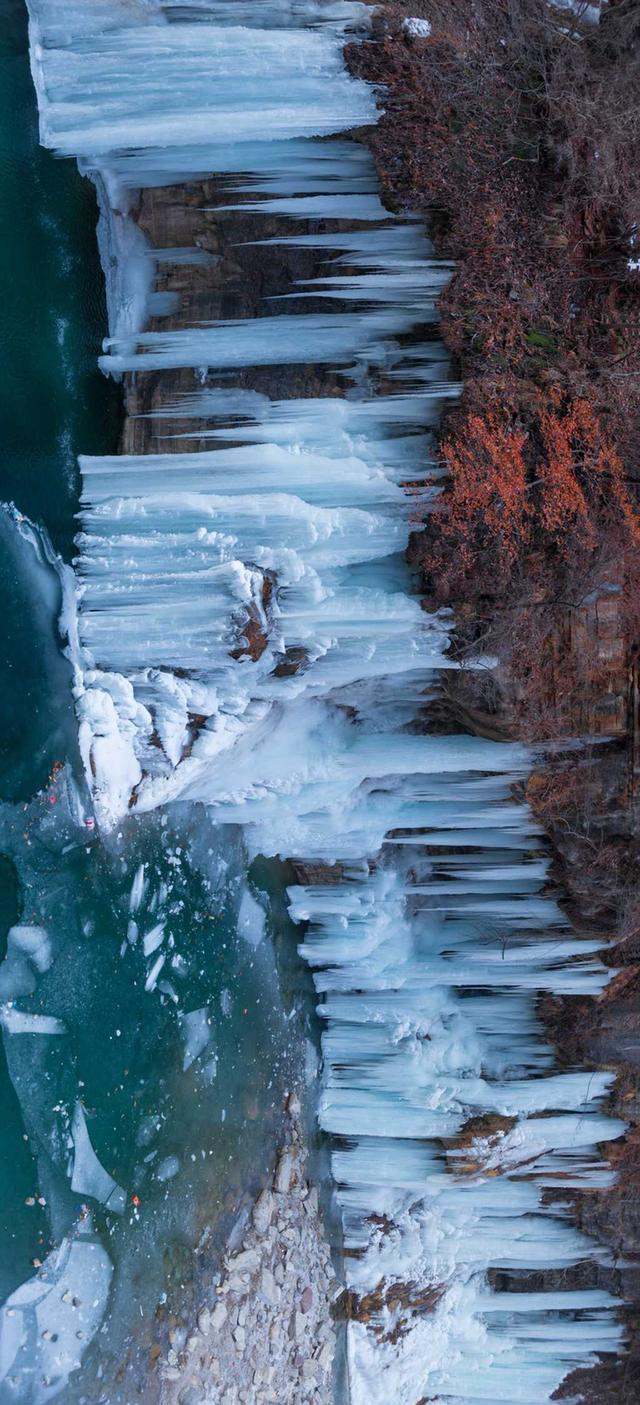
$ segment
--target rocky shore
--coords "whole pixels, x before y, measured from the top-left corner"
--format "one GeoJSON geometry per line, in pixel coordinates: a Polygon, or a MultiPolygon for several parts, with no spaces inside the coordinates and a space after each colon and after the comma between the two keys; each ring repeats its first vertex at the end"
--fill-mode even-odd
{"type": "Polygon", "coordinates": [[[313,1401],[314,1405],[330,1405],[336,1344],[332,1308],[343,1292],[333,1270],[315,1186],[311,1183],[299,1101],[294,1093],[288,1099],[286,1133],[277,1160],[271,1185],[261,1191],[244,1223],[235,1228],[220,1271],[211,1281],[209,1294],[203,1299],[190,1331],[183,1326],[170,1331],[170,1347],[163,1355],[159,1347],[155,1366],[161,1381],[160,1405],[298,1405],[313,1401]]]}

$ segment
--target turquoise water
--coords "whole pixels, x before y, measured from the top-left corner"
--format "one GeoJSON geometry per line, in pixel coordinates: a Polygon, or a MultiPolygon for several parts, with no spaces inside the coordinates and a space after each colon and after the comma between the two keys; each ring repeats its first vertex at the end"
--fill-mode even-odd
{"type": "MultiPolygon", "coordinates": [[[[237,831],[210,831],[205,812],[128,821],[106,844],[90,833],[78,840],[77,806],[84,803],[67,666],[60,653],[56,625],[61,596],[56,574],[44,570],[5,513],[0,518],[0,609],[4,623],[0,653],[0,960],[6,955],[8,930],[15,921],[42,925],[51,944],[52,962],[20,1009],[61,1022],[64,1034],[6,1034],[0,1044],[0,1301],[22,1283],[76,1222],[84,1196],[71,1191],[65,1125],[80,1100],[95,1154],[124,1191],[125,1213],[118,1216],[98,1206],[94,1221],[115,1267],[108,1319],[63,1399],[100,1399],[107,1383],[112,1405],[148,1390],[148,1332],[161,1330],[157,1304],[167,1292],[166,1310],[188,1313],[193,1246],[206,1229],[214,1246],[268,1166],[288,1071],[289,1026],[285,1020],[272,944],[265,940],[256,947],[237,934],[238,905],[246,888],[246,861],[237,831]],[[148,987],[141,938],[161,919],[170,933],[170,957],[160,986],[148,987]],[[205,1011],[208,1045],[190,1064],[182,1014],[205,1011]],[[139,907],[140,941],[127,941],[132,881],[143,864],[146,888],[139,907]]],[[[1,379],[0,496],[47,530],[58,552],[71,560],[78,489],[77,452],[114,452],[120,423],[119,391],[95,369],[106,324],[104,291],[95,238],[97,213],[93,189],[71,162],[58,161],[40,148],[22,0],[0,0],[0,257],[7,272],[0,312],[1,379]]]]}
{"type": "MultiPolygon", "coordinates": [[[[239,833],[213,828],[203,811],[127,821],[111,844],[79,842],[69,805],[73,792],[61,777],[47,794],[56,804],[44,807],[40,799],[0,816],[0,843],[13,857],[23,885],[23,920],[43,927],[51,943],[53,962],[21,1009],[62,1022],[62,1035],[10,1035],[6,1040],[12,1084],[18,1095],[17,1140],[24,1126],[34,1158],[15,1170],[7,1187],[7,1209],[29,1216],[33,1252],[41,1259],[76,1223],[87,1193],[70,1190],[65,1133],[69,1114],[80,1099],[95,1154],[124,1192],[124,1215],[94,1206],[95,1222],[115,1266],[108,1318],[64,1399],[98,1400],[108,1382],[110,1405],[125,1405],[148,1384],[148,1348],[162,1330],[157,1307],[167,1293],[167,1311],[188,1317],[191,1307],[192,1249],[207,1228],[214,1246],[266,1171],[290,1067],[277,974],[270,941],[254,946],[238,933],[237,910],[245,885],[245,861],[239,833]],[[170,933],[171,958],[158,986],[149,989],[141,940],[128,940],[132,883],[143,864],[146,889],[134,914],[142,936],[162,920],[170,933]],[[189,1044],[182,1012],[204,1012],[207,1044],[200,1052],[189,1044]],[[36,1206],[23,1208],[26,1197],[46,1200],[46,1220],[36,1206]]],[[[27,1277],[27,1238],[4,1240],[5,1280],[27,1277]]]]}

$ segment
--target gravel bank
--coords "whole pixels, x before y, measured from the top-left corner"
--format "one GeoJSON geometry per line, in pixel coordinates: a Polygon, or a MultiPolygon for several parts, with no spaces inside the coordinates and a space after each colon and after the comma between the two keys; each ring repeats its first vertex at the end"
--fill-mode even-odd
{"type": "Polygon", "coordinates": [[[288,1124],[271,1185],[259,1194],[239,1245],[225,1254],[222,1269],[212,1282],[189,1335],[181,1328],[173,1332],[170,1350],[156,1363],[161,1382],[160,1405],[294,1405],[312,1401],[317,1405],[331,1405],[335,1338],[331,1307],[343,1291],[334,1274],[319,1210],[317,1189],[309,1183],[299,1100],[292,1094],[287,1102],[288,1124]]]}

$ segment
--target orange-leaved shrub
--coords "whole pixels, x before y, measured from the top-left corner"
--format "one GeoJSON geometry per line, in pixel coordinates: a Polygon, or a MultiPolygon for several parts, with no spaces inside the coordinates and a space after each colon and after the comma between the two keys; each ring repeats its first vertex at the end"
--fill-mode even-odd
{"type": "Polygon", "coordinates": [[[449,479],[432,524],[430,547],[435,547],[433,568],[444,573],[448,588],[473,575],[477,588],[499,592],[517,564],[532,556],[542,569],[564,568],[571,555],[595,549],[605,532],[613,535],[623,548],[640,546],[640,506],[626,479],[624,468],[593,405],[586,398],[572,397],[554,387],[536,391],[534,404],[493,406],[485,412],[458,413],[442,441],[442,457],[449,479]]]}

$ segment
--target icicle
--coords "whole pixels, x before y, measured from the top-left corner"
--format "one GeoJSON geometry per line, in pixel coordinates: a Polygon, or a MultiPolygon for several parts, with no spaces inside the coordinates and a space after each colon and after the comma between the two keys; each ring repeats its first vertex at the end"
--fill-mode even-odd
{"type": "MultiPolygon", "coordinates": [[[[177,799],[204,802],[221,823],[243,824],[248,851],[339,867],[328,882],[292,886],[288,897],[324,1023],[321,1122],[329,1137],[351,1292],[380,1298],[368,1324],[352,1319],[347,1330],[347,1367],[352,1405],[414,1405],[417,1399],[535,1405],[551,1400],[566,1373],[619,1342],[615,1299],[600,1290],[494,1293],[488,1271],[558,1269],[608,1256],[578,1231],[559,1196],[546,1203],[544,1188],[603,1185],[609,1175],[596,1149],[622,1130],[600,1110],[610,1075],[558,1070],[536,1013],[540,992],[593,994],[609,979],[594,942],[577,941],[545,889],[547,868],[537,826],[511,787],[530,767],[526,749],[465,735],[425,735],[417,722],[440,689],[440,670],[455,666],[448,652],[449,615],[422,611],[404,557],[413,515],[426,513],[440,490],[430,434],[446,398],[459,393],[429,326],[450,267],[435,259],[418,220],[393,218],[380,204],[374,167],[365,147],[331,135],[376,118],[374,93],[346,75],[341,54],[347,26],[363,17],[358,5],[310,0],[194,0],[177,17],[159,0],[29,0],[33,67],[45,144],[78,157],[101,191],[103,257],[110,270],[110,335],[101,364],[108,373],[156,372],[151,419],[162,449],[186,451],[82,460],[77,617],[66,603],[83,761],[100,824],[177,799]],[[297,250],[315,272],[249,317],[186,323],[153,279],[158,267],[211,264],[206,250],[149,248],[131,219],[132,190],[215,173],[218,217],[252,213],[256,248],[297,250]],[[265,369],[296,365],[321,387],[316,398],[273,399],[264,392],[265,369]],[[172,311],[173,325],[147,329],[144,316],[172,311]]],[[[209,1016],[203,1008],[181,1015],[186,1069],[209,1047],[209,1016]]],[[[148,991],[155,987],[165,962],[161,922],[143,936],[148,991]]],[[[129,941],[137,941],[145,878],[141,868],[133,881],[129,941]]],[[[263,930],[254,913],[247,889],[239,929],[253,943],[263,930]]]]}

